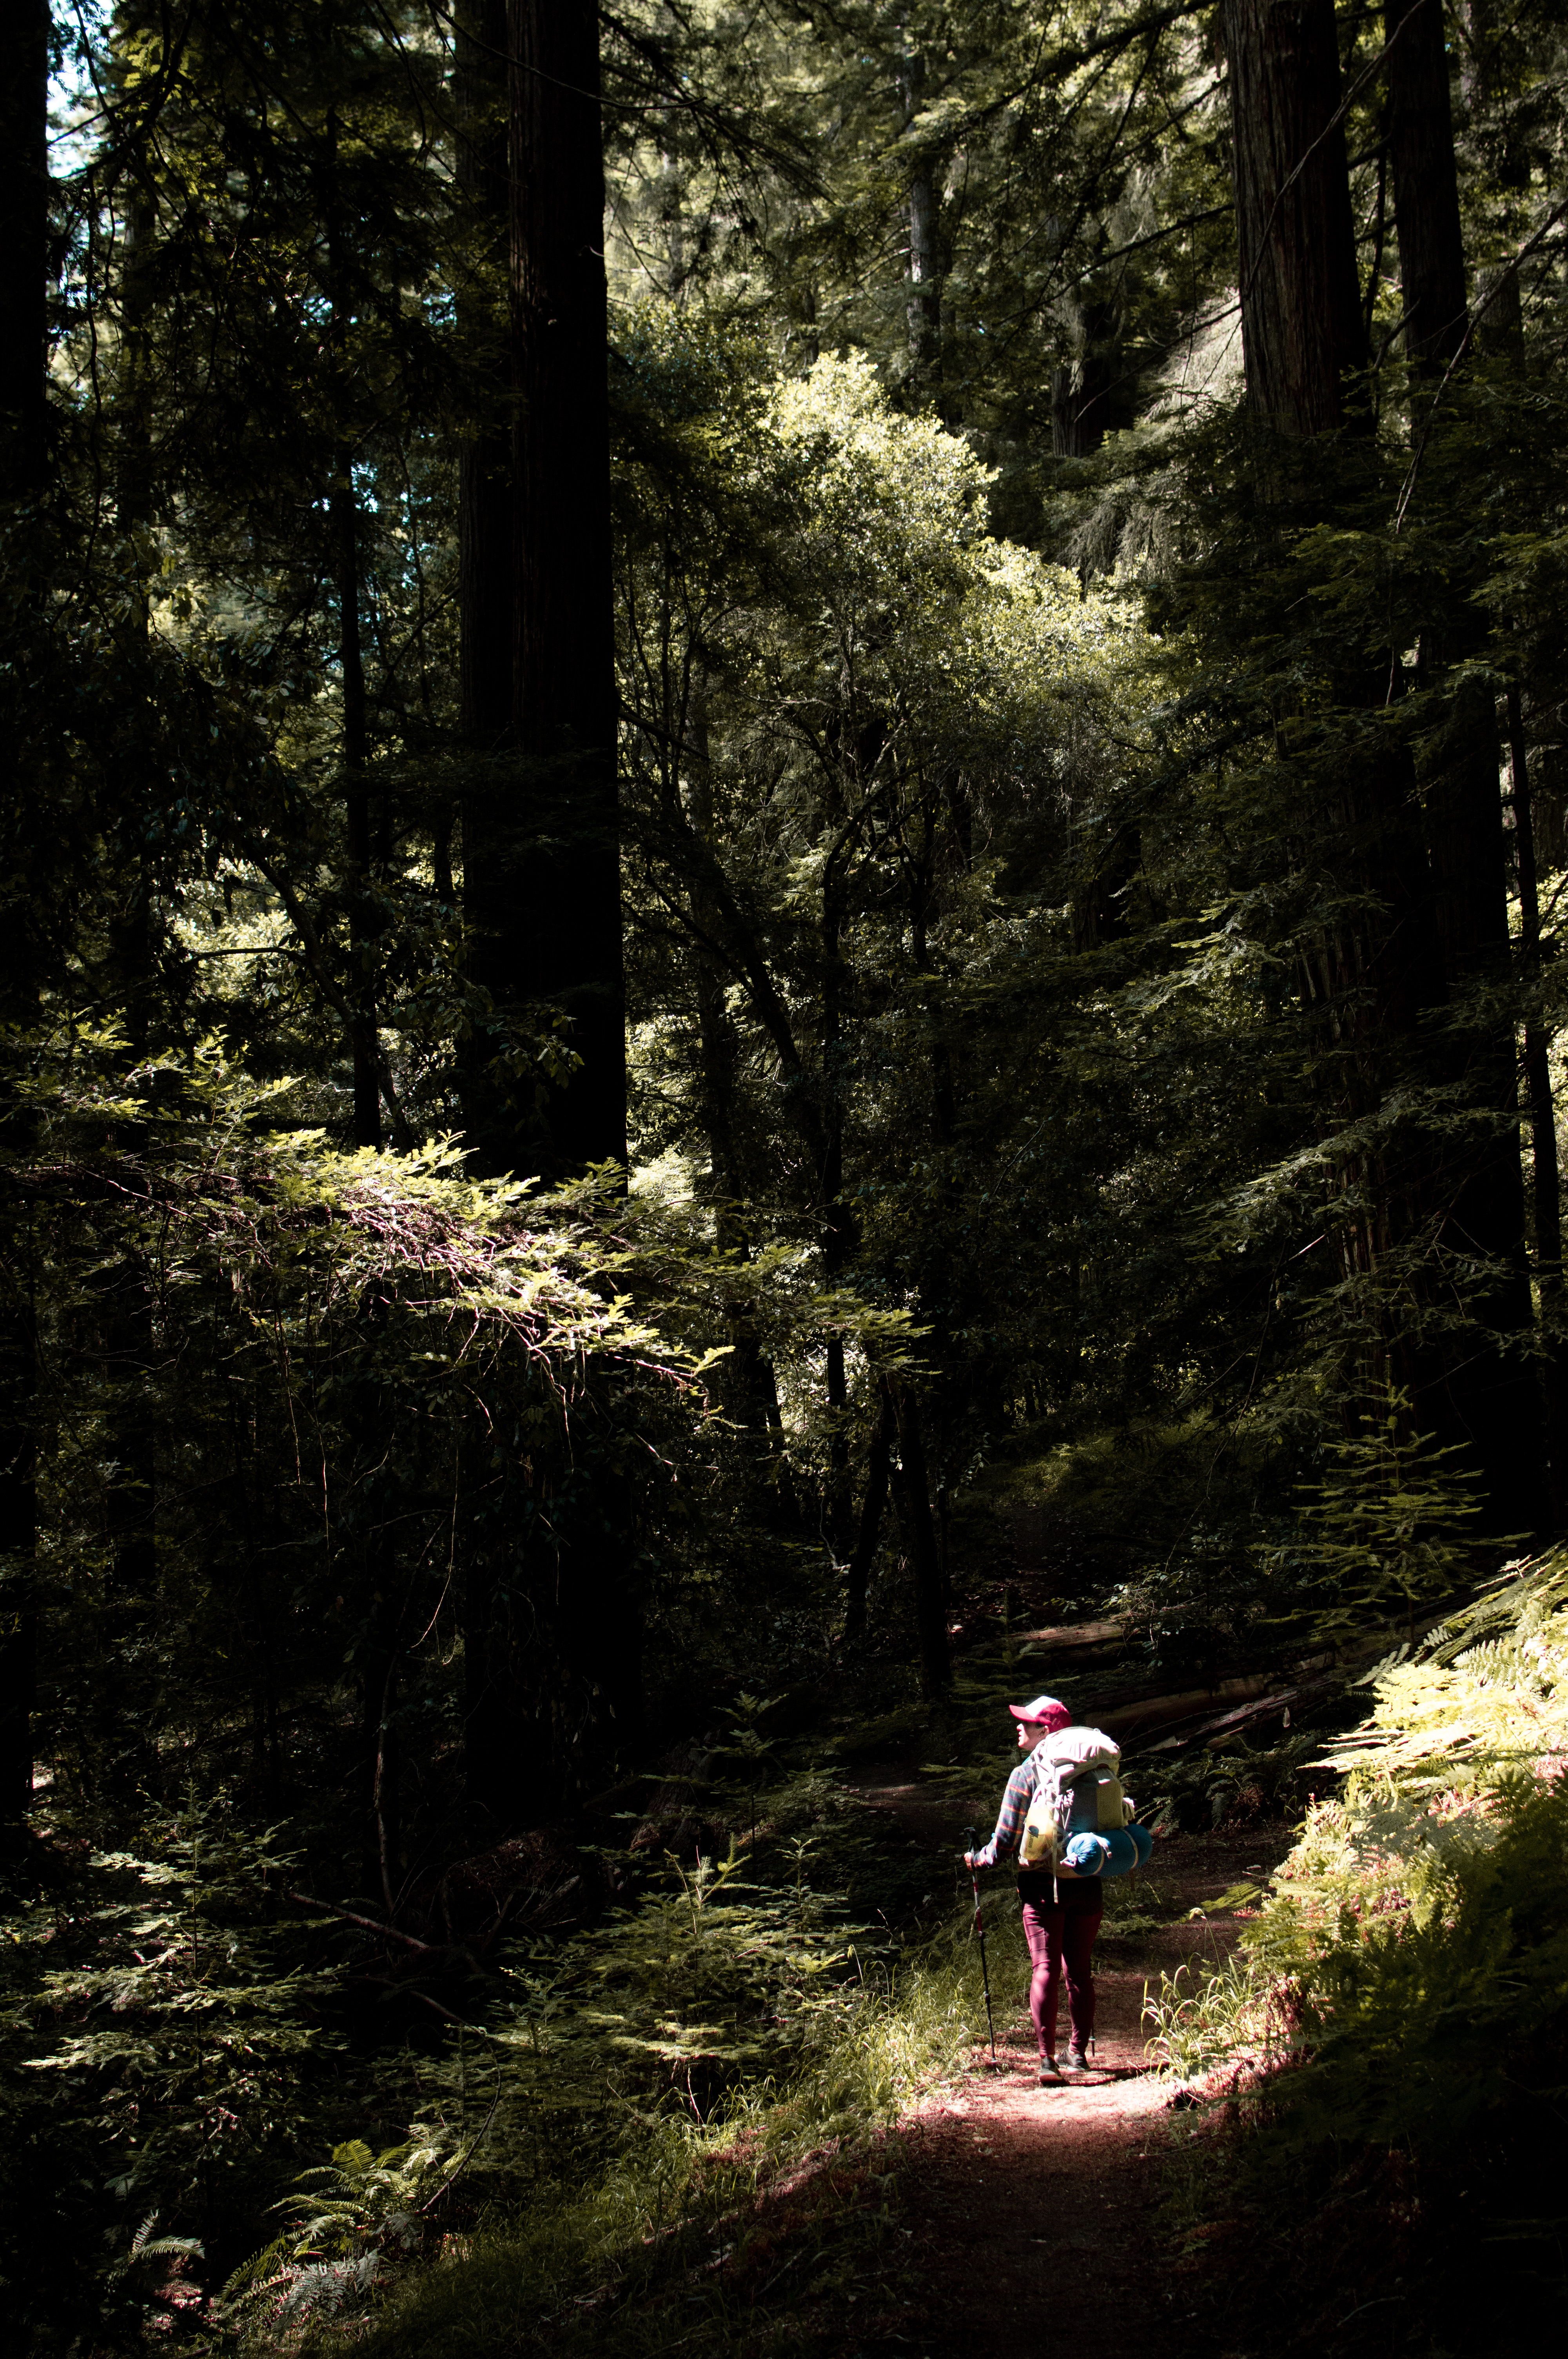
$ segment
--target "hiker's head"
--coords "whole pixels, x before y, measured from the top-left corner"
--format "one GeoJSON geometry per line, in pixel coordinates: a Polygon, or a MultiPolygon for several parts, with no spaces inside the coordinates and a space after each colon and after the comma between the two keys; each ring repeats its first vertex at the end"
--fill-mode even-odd
{"type": "Polygon", "coordinates": [[[1021,1749],[1031,1750],[1045,1735],[1071,1724],[1072,1716],[1066,1706],[1050,1695],[1041,1695],[1025,1704],[1010,1706],[1009,1710],[1018,1724],[1018,1741],[1021,1749]]]}

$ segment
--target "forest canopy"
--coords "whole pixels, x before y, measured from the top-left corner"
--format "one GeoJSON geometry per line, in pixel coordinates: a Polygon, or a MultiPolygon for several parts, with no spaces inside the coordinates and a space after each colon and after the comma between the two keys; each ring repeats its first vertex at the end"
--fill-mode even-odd
{"type": "Polygon", "coordinates": [[[833,1927],[912,1893],[789,1881],[783,1847],[848,1838],[816,1770],[757,1834],[786,1740],[831,1747],[853,1722],[958,1759],[987,1650],[1019,1628],[1110,1617],[1141,1678],[1216,1692],[1225,1678],[1422,1626],[1568,1524],[1568,1382],[1557,1098],[1568,871],[1567,22],[1550,0],[17,0],[0,97],[0,1835],[12,1934],[1,2018],[5,2297],[42,2353],[112,2354],[157,2336],[300,2348],[329,2313],[369,2318],[460,2172],[476,2218],[557,2187],[572,2144],[613,2178],[684,2071],[689,2105],[850,2054],[881,2107],[920,2070],[862,2018],[833,1927]],[[589,2096],[597,1928],[622,1925],[621,2113],[589,2096]],[[338,2173],[286,2254],[276,2207],[304,2169],[338,2173]],[[678,1944],[726,1917],[711,1984],[678,1944]]]}

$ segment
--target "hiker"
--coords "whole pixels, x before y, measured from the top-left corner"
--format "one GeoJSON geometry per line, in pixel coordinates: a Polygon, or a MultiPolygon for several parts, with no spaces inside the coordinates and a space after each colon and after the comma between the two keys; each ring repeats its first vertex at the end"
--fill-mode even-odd
{"type": "MultiPolygon", "coordinates": [[[[1143,1864],[1152,1845],[1146,1829],[1125,1826],[1107,1834],[1081,1832],[1055,1852],[1053,1866],[1020,1864],[1018,1884],[1032,1965],[1030,2008],[1039,2044],[1041,2080],[1054,2082],[1063,2076],[1055,2053],[1060,1987],[1065,1967],[1071,2031],[1066,2070],[1076,2075],[1086,2072],[1096,2006],[1090,1959],[1104,1909],[1103,1877],[1143,1864]]],[[[1074,1725],[1066,1705],[1044,1694],[1025,1704],[1008,1707],[1018,1726],[1018,1745],[1027,1756],[1010,1777],[995,1831],[982,1849],[963,1855],[971,1867],[990,1867],[1019,1841],[1042,1777],[1035,1752],[1044,1738],[1074,1725]]],[[[1109,1756],[1117,1753],[1109,1739],[1100,1739],[1099,1749],[1109,1756]]],[[[1112,1780],[1119,1810],[1120,1786],[1112,1780]]]]}

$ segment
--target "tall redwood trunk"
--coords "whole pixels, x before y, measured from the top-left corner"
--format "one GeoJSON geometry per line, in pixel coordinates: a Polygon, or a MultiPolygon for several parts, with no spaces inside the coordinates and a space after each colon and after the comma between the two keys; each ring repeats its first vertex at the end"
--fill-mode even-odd
{"type": "MultiPolygon", "coordinates": [[[[457,92],[460,125],[457,175],[470,209],[471,276],[460,299],[460,316],[480,393],[474,419],[460,447],[459,479],[460,723],[466,749],[484,761],[503,749],[512,718],[511,435],[507,422],[511,364],[503,307],[507,246],[506,0],[470,0],[459,22],[457,92]]],[[[464,804],[464,835],[481,851],[497,831],[491,809],[500,795],[494,774],[477,767],[464,804]]],[[[470,903],[481,895],[477,875],[470,903]]]]}
{"type": "Polygon", "coordinates": [[[535,1136],[535,1167],[565,1171],[625,1154],[625,1051],[616,755],[617,736],[609,474],[608,337],[597,10],[590,0],[510,0],[510,187],[514,374],[512,719],[529,807],[524,836],[488,910],[508,984],[525,999],[560,1007],[580,1067],[564,1086],[550,1088],[535,1136]]]}
{"type": "MultiPolygon", "coordinates": [[[[461,459],[460,495],[462,723],[469,773],[463,801],[463,889],[470,975],[487,992],[494,1015],[478,1024],[465,1062],[466,1129],[479,1170],[559,1177],[625,1153],[625,1076],[609,464],[608,335],[597,12],[589,0],[468,0],[458,59],[462,120],[459,168],[472,208],[476,277],[464,306],[478,376],[491,375],[461,459]],[[552,1034],[568,1055],[532,1069],[527,1035],[552,1034]]],[[[469,1511],[463,1595],[468,1786],[476,1828],[501,1832],[559,1806],[588,1739],[630,1742],[639,1709],[641,1631],[616,1484],[566,1478],[546,1513],[517,1466],[483,1473],[490,1452],[477,1447],[465,1461],[469,1511]]]]}
{"type": "Polygon", "coordinates": [[[1333,429],[1344,420],[1343,377],[1363,364],[1365,352],[1343,129],[1331,126],[1341,95],[1333,0],[1224,0],[1224,26],[1228,61],[1244,355],[1249,395],[1259,411],[1282,432],[1306,436],[1333,429]]]}
{"type": "Polygon", "coordinates": [[[1391,163],[1407,355],[1418,365],[1441,373],[1458,353],[1465,332],[1466,291],[1442,0],[1422,0],[1412,15],[1405,0],[1395,0],[1385,11],[1386,38],[1392,43],[1387,63],[1389,157],[1391,163]]]}
{"type": "MultiPolygon", "coordinates": [[[[464,913],[470,928],[469,971],[503,1009],[513,994],[502,962],[502,942],[484,929],[494,915],[499,862],[517,784],[510,744],[512,714],[512,471],[507,142],[507,0],[468,0],[458,20],[456,91],[460,125],[456,173],[468,208],[469,277],[459,296],[459,313],[473,388],[472,410],[459,451],[460,718],[466,768],[461,801],[464,913]]],[[[489,1452],[475,1437],[460,1454],[463,1525],[460,1616],[464,1649],[463,1730],[466,1796],[471,1838],[485,1844],[512,1819],[505,1732],[519,1717],[501,1613],[501,1558],[493,1538],[494,1512],[487,1496],[489,1452]]],[[[467,1135],[481,1168],[494,1173],[516,1163],[504,1093],[493,1071],[502,1043],[498,1028],[478,1025],[464,1051],[463,1093],[467,1135]]]]}
{"type": "MultiPolygon", "coordinates": [[[[1428,682],[1448,694],[1447,723],[1430,745],[1422,777],[1435,919],[1448,999],[1462,1017],[1466,998],[1489,989],[1506,997],[1510,962],[1506,846],[1499,787],[1499,745],[1494,696],[1482,681],[1454,681],[1457,666],[1481,652],[1484,626],[1478,611],[1471,620],[1422,634],[1422,669],[1428,682]]],[[[1466,326],[1466,281],[1442,0],[1424,0],[1412,16],[1394,0],[1387,11],[1389,136],[1407,353],[1421,377],[1438,378],[1462,352],[1466,326]]],[[[1436,1175],[1444,1246],[1457,1256],[1487,1256],[1498,1272],[1470,1308],[1479,1327],[1525,1343],[1534,1324],[1527,1260],[1525,1195],[1519,1147],[1517,1058],[1512,1020],[1487,1013],[1448,1032],[1440,1053],[1445,1076],[1498,1119],[1494,1132],[1457,1157],[1454,1176],[1436,1175]]],[[[1456,1354],[1433,1406],[1445,1438],[1464,1439],[1478,1461],[1494,1527],[1541,1528],[1548,1519],[1541,1395],[1534,1370],[1518,1347],[1478,1345],[1456,1354]]],[[[1422,409],[1434,398],[1430,386],[1415,396],[1422,409]]]]}

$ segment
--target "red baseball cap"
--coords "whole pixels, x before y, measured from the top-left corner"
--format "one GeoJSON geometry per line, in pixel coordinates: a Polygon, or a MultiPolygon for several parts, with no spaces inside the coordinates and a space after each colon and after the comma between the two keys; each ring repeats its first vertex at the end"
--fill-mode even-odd
{"type": "Polygon", "coordinates": [[[1040,1695],[1026,1704],[1008,1706],[1010,1712],[1021,1722],[1044,1723],[1051,1732],[1071,1724],[1072,1716],[1067,1707],[1057,1700],[1048,1695],[1040,1695]]]}

